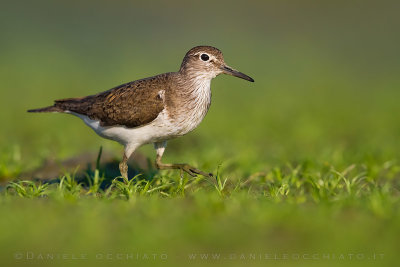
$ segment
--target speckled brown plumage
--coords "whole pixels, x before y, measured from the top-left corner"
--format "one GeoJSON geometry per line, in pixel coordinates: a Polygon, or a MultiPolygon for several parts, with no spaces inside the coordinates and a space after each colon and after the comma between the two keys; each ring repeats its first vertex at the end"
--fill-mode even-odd
{"type": "Polygon", "coordinates": [[[99,94],[82,98],[63,99],[55,101],[55,106],[61,109],[85,115],[94,120],[99,120],[102,126],[106,126],[123,125],[129,128],[143,125],[153,121],[164,108],[164,102],[162,96],[159,92],[165,89],[168,83],[168,74],[163,74],[157,76],[124,84],[99,94]]]}
{"type": "Polygon", "coordinates": [[[167,73],[149,78],[135,81],[124,84],[104,92],[98,94],[80,98],[72,98],[57,100],[53,106],[41,109],[33,110],[29,110],[32,112],[50,112],[54,111],[61,112],[68,111],[80,114],[85,115],[94,120],[99,120],[102,126],[107,126],[122,125],[129,128],[139,126],[153,121],[164,108],[164,103],[162,95],[159,92],[167,87],[169,83],[168,80],[169,75],[167,73]]]}

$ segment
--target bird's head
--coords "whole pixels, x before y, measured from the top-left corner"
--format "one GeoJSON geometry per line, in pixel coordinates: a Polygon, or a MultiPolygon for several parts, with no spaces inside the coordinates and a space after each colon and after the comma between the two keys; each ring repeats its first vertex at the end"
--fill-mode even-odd
{"type": "Polygon", "coordinates": [[[222,52],[218,49],[214,47],[208,46],[198,46],[189,50],[186,54],[181,65],[180,72],[196,77],[203,76],[203,77],[211,79],[222,73],[230,75],[244,79],[251,82],[255,81],[250,77],[230,67],[225,63],[222,52]]]}

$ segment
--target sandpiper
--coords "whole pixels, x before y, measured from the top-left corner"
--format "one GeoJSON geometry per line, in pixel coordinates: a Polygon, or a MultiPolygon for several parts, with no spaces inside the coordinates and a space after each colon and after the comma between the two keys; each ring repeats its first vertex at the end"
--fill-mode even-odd
{"type": "Polygon", "coordinates": [[[129,158],[136,149],[145,144],[153,143],[157,153],[155,164],[158,169],[179,169],[193,176],[199,175],[212,176],[212,174],[204,172],[187,164],[166,164],[161,162],[162,157],[168,140],[184,135],[195,129],[204,118],[211,104],[211,93],[210,84],[212,79],[222,73],[234,76],[253,82],[252,78],[226,65],[221,51],[215,47],[207,46],[198,46],[189,50],[185,56],[178,72],[170,72],[120,85],[105,92],[80,98],[71,98],[56,100],[54,105],[38,109],[28,110],[28,112],[54,112],[71,114],[80,118],[100,136],[121,143],[124,147],[123,158],[119,166],[122,177],[128,178],[128,167],[127,162],[129,158]]]}

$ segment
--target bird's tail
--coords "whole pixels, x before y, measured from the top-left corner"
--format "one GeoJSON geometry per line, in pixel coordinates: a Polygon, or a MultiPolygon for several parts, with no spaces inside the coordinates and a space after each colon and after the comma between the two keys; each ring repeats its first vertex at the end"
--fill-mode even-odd
{"type": "Polygon", "coordinates": [[[65,111],[61,108],[57,106],[53,105],[54,106],[50,106],[42,108],[28,110],[27,112],[37,113],[52,112],[63,112],[65,111]]]}

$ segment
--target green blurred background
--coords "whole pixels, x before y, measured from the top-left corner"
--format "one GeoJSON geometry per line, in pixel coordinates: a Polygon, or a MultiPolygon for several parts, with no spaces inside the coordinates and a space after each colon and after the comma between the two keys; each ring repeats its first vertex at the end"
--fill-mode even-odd
{"type": "MultiPolygon", "coordinates": [[[[212,82],[213,98],[211,110],[199,128],[188,136],[171,142],[166,154],[166,160],[197,160],[196,151],[208,151],[210,161],[222,162],[233,157],[242,163],[247,162],[256,170],[268,164],[307,158],[339,161],[347,157],[357,159],[370,155],[386,160],[399,155],[398,138],[400,131],[399,109],[399,29],[398,2],[394,1],[234,1],[187,2],[183,1],[2,1],[0,24],[2,35],[0,44],[1,130],[1,150],[14,154],[14,159],[21,158],[29,167],[48,157],[65,158],[84,150],[92,151],[103,145],[121,154],[119,145],[99,138],[79,120],[71,116],[60,115],[27,114],[26,109],[50,105],[54,99],[83,96],[106,90],[122,83],[165,72],[177,70],[186,51],[195,45],[206,44],[221,48],[228,64],[255,78],[256,83],[252,84],[230,77],[219,77],[212,82]]],[[[153,150],[144,148],[144,154],[154,157],[153,150]]]]}
{"type": "MultiPolygon", "coordinates": [[[[186,136],[170,142],[165,155],[165,162],[189,162],[214,172],[220,163],[230,177],[242,177],[288,163],[311,161],[315,164],[333,164],[340,170],[352,164],[383,164],[389,161],[397,162],[400,157],[400,104],[399,1],[158,1],[75,1],[14,1],[2,0],[0,12],[0,141],[0,178],[11,179],[26,171],[40,166],[48,157],[60,160],[88,151],[97,151],[101,145],[118,157],[122,156],[122,147],[97,136],[76,117],[57,114],[27,114],[27,109],[50,105],[54,99],[83,96],[103,91],[123,83],[165,72],[178,70],[182,59],[187,50],[196,45],[212,45],[222,50],[228,64],[254,78],[254,84],[228,76],[220,76],[212,82],[213,99],[210,111],[198,129],[186,136]]],[[[155,154],[150,145],[139,150],[153,160],[155,154]]]]}

